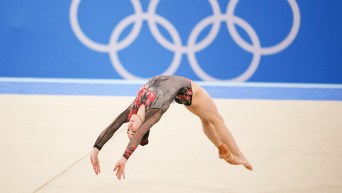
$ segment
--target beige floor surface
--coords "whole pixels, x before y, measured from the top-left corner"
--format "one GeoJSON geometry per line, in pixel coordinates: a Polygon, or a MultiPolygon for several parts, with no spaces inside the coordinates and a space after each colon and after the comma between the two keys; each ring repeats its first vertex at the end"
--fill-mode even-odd
{"type": "Polygon", "coordinates": [[[227,193],[233,192],[250,193],[258,192],[263,193],[342,193],[342,102],[323,101],[231,100],[216,99],[217,106],[241,148],[254,166],[255,170],[251,173],[240,166],[232,166],[217,158],[217,151],[202,132],[200,122],[181,106],[174,103],[158,124],[152,128],[148,146],[138,148],[126,165],[126,180],[117,181],[112,168],[121,156],[128,142],[125,126],[109,141],[100,153],[101,175],[97,176],[93,173],[88,154],[97,136],[131,101],[133,97],[67,96],[11,95],[0,95],[0,163],[1,167],[0,178],[0,192],[5,193],[53,193],[57,192],[84,193],[96,192],[153,193],[175,193],[179,192],[196,193],[212,192],[227,193]]]}

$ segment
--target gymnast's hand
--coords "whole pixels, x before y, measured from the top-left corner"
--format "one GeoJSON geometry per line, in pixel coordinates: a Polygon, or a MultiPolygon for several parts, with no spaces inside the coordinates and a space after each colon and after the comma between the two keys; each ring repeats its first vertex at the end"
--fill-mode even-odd
{"type": "Polygon", "coordinates": [[[127,161],[127,159],[123,157],[118,161],[118,162],[115,167],[114,170],[115,171],[116,171],[117,180],[118,178],[120,181],[122,176],[124,180],[125,178],[125,173],[124,171],[125,165],[127,161]]]}
{"type": "Polygon", "coordinates": [[[94,170],[96,175],[97,175],[101,172],[99,163],[98,156],[99,150],[97,148],[93,148],[90,154],[90,159],[94,170]]]}

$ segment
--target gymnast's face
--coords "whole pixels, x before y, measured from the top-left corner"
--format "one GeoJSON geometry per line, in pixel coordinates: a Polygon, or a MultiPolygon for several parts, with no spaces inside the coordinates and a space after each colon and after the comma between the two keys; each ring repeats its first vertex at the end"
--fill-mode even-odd
{"type": "Polygon", "coordinates": [[[128,123],[128,129],[127,134],[129,139],[131,139],[140,127],[142,124],[142,120],[135,114],[133,114],[130,119],[128,123]]]}

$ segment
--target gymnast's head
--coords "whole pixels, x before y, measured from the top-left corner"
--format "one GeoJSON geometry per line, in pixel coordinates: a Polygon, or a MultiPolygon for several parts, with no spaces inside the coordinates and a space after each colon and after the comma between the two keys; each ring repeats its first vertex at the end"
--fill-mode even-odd
{"type": "Polygon", "coordinates": [[[127,134],[129,139],[131,139],[138,130],[142,124],[143,122],[142,118],[140,118],[140,116],[136,114],[133,114],[130,119],[128,123],[128,127],[127,134]]]}

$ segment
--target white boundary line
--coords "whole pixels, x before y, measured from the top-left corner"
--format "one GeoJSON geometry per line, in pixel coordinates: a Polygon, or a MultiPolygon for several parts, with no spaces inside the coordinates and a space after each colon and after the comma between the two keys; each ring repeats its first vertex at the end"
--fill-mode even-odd
{"type": "MultiPolygon", "coordinates": [[[[137,85],[141,85],[147,82],[148,79],[144,80],[131,80],[109,79],[89,79],[67,78],[22,78],[4,77],[0,77],[0,82],[7,82],[30,83],[69,83],[74,84],[72,83],[81,84],[120,84],[137,85]]],[[[296,83],[276,83],[254,82],[246,82],[242,83],[226,82],[220,82],[212,81],[214,82],[194,81],[203,86],[211,86],[234,87],[256,87],[263,88],[261,87],[286,88],[329,88],[342,89],[342,84],[318,84],[296,83]]]]}

